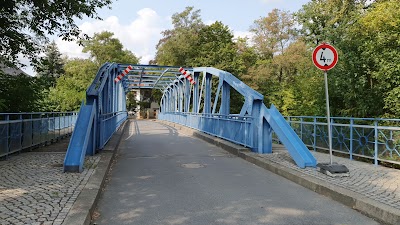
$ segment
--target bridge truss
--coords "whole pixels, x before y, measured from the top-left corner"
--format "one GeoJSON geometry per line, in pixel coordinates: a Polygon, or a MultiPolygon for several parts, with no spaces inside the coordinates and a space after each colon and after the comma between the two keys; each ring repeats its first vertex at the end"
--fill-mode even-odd
{"type": "Polygon", "coordinates": [[[148,65],[131,65],[112,63],[106,63],[99,70],[94,80],[88,89],[86,95],[86,102],[83,102],[78,116],[77,122],[64,162],[64,172],[82,172],[85,155],[92,155],[103,148],[112,135],[127,118],[126,103],[126,94],[133,89],[158,89],[162,91],[163,95],[160,101],[160,109],[158,119],[175,122],[247,147],[258,153],[272,153],[272,130],[276,133],[280,140],[286,147],[292,157],[299,167],[303,168],[307,166],[316,167],[316,161],[309,151],[293,130],[274,106],[267,108],[263,103],[263,96],[249,87],[233,75],[228,72],[208,67],[185,68],[195,82],[191,84],[187,78],[179,71],[179,67],[148,65]],[[132,69],[119,81],[115,80],[129,65],[132,69]],[[242,105],[240,109],[233,106],[242,105]]]}

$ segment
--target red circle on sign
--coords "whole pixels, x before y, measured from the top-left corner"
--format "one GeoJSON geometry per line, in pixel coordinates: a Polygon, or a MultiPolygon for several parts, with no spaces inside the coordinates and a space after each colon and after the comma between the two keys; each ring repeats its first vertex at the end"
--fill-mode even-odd
{"type": "Polygon", "coordinates": [[[324,43],[318,46],[314,49],[312,57],[314,65],[318,68],[325,71],[332,69],[337,63],[338,61],[338,54],[336,49],[331,45],[324,43]],[[327,48],[328,50],[328,51],[332,57],[332,59],[329,59],[323,58],[323,53],[321,53],[319,60],[317,54],[321,49],[325,51],[327,48]],[[326,64],[326,60],[330,60],[331,63],[330,64],[326,64]],[[322,59],[325,62],[321,63],[322,59]]]}

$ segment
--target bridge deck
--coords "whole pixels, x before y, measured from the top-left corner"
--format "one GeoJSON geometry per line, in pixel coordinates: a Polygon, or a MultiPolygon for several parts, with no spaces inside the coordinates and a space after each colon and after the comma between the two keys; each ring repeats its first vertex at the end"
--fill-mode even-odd
{"type": "Polygon", "coordinates": [[[258,224],[379,224],[374,221],[334,201],[313,192],[243,160],[227,153],[221,149],[196,138],[178,133],[174,128],[152,121],[140,121],[130,120],[120,143],[116,162],[112,169],[111,177],[99,202],[95,222],[99,224],[258,224]]]}

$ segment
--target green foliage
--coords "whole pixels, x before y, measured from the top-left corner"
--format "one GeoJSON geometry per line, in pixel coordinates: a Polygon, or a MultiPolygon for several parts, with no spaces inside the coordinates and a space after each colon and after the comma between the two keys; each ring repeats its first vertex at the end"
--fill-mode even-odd
{"type": "Polygon", "coordinates": [[[136,100],[136,92],[129,92],[127,95],[127,103],[126,101],[127,109],[128,111],[132,111],[136,109],[138,105],[138,102],[136,100]]]}
{"type": "Polygon", "coordinates": [[[296,15],[299,22],[302,26],[301,33],[303,34],[302,38],[312,47],[323,41],[327,41],[335,46],[339,51],[339,63],[333,70],[329,71],[329,86],[332,114],[336,116],[371,117],[384,117],[400,116],[395,104],[399,99],[396,89],[400,83],[399,67],[400,61],[397,56],[399,55],[399,39],[400,13],[398,0],[376,1],[368,5],[367,1],[312,0],[304,6],[296,15]]]}
{"type": "Polygon", "coordinates": [[[200,10],[196,10],[192,7],[187,7],[184,11],[180,13],[175,13],[172,17],[172,21],[174,28],[170,30],[166,30],[162,32],[163,37],[156,46],[157,50],[155,59],[157,64],[160,65],[187,66],[191,66],[191,60],[195,58],[196,52],[191,49],[195,46],[197,42],[199,33],[201,29],[204,25],[200,17],[200,10]]]}
{"type": "Polygon", "coordinates": [[[79,35],[79,30],[74,20],[76,18],[81,19],[85,16],[93,18],[97,18],[96,10],[110,4],[112,0],[77,0],[55,1],[40,1],[18,0],[2,1],[0,9],[0,35],[2,39],[0,43],[0,51],[1,53],[0,62],[11,64],[15,64],[18,60],[18,56],[21,54],[34,60],[41,49],[42,44],[48,40],[47,35],[52,35],[56,34],[66,40],[71,40],[79,35]]]}
{"type": "Polygon", "coordinates": [[[197,53],[194,58],[190,59],[191,65],[196,66],[204,66],[215,67],[219,69],[227,71],[237,75],[243,71],[244,67],[243,62],[237,53],[237,47],[233,40],[233,35],[229,28],[225,25],[220,22],[216,22],[208,26],[204,26],[199,32],[198,39],[194,48],[197,49],[197,53]]]}
{"type": "Polygon", "coordinates": [[[283,54],[284,50],[296,36],[296,31],[295,31],[293,15],[288,12],[277,9],[273,9],[268,15],[267,17],[263,17],[257,20],[255,20],[250,31],[254,34],[253,38],[253,42],[255,43],[257,51],[263,59],[268,59],[273,58],[277,54],[283,54]]]}
{"type": "Polygon", "coordinates": [[[361,55],[363,61],[368,63],[366,73],[374,83],[372,83],[377,93],[381,93],[380,106],[384,105],[384,112],[386,116],[400,117],[400,110],[399,106],[400,98],[400,57],[399,59],[400,51],[400,3],[396,0],[389,0],[375,3],[370,7],[369,11],[361,16],[356,30],[361,41],[359,48],[361,55]]]}
{"type": "Polygon", "coordinates": [[[151,100],[154,102],[159,102],[161,99],[163,95],[162,91],[158,89],[152,89],[151,96],[151,100]]]}
{"type": "Polygon", "coordinates": [[[92,38],[88,40],[82,41],[83,48],[83,52],[89,53],[94,62],[99,66],[107,62],[114,62],[130,64],[138,64],[139,59],[129,50],[124,50],[121,42],[116,38],[111,37],[114,35],[112,32],[105,31],[100,33],[96,33],[92,38]]]}
{"type": "Polygon", "coordinates": [[[46,48],[45,52],[45,56],[41,57],[38,61],[38,62],[34,64],[34,67],[37,74],[37,76],[41,81],[43,85],[44,88],[47,89],[54,86],[56,82],[56,79],[61,76],[60,75],[64,73],[64,68],[63,70],[64,63],[61,57],[61,55],[55,42],[53,40],[46,48]]]}
{"type": "Polygon", "coordinates": [[[140,111],[143,112],[144,112],[148,109],[150,108],[151,103],[147,101],[139,101],[138,103],[140,107],[140,111]]]}
{"type": "Polygon", "coordinates": [[[100,65],[106,62],[114,62],[134,64],[138,64],[138,58],[131,52],[127,50],[123,50],[123,46],[119,40],[112,37],[114,33],[108,32],[104,32],[95,34],[93,38],[82,42],[84,46],[84,52],[89,52],[92,59],[77,59],[67,60],[64,67],[65,74],[58,78],[56,86],[51,88],[47,96],[43,101],[43,105],[47,106],[49,111],[73,111],[78,110],[82,102],[85,98],[86,91],[92,82],[100,65]]]}
{"type": "Polygon", "coordinates": [[[50,88],[49,94],[46,100],[49,106],[49,110],[54,111],[74,111],[78,110],[82,102],[85,98],[86,90],[93,80],[95,76],[98,69],[98,66],[90,60],[86,59],[73,59],[67,61],[64,67],[65,73],[57,80],[57,84],[55,88],[50,88]]]}
{"type": "Polygon", "coordinates": [[[19,75],[15,76],[7,75],[0,73],[0,83],[3,85],[0,85],[0,112],[26,112],[39,111],[38,105],[36,104],[38,99],[40,99],[40,86],[37,78],[24,75],[19,75]]]}

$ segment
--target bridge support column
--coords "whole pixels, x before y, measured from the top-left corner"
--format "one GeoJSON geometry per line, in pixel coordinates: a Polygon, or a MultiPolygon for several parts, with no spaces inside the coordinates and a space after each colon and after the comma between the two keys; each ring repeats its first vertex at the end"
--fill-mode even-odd
{"type": "Polygon", "coordinates": [[[181,79],[177,85],[178,87],[178,97],[179,95],[178,99],[179,101],[178,106],[178,110],[179,112],[183,112],[184,111],[183,107],[184,109],[183,103],[184,105],[184,99],[183,95],[184,97],[183,83],[184,81],[182,80],[181,79]]]}
{"type": "Polygon", "coordinates": [[[252,150],[261,154],[264,153],[272,153],[272,132],[271,128],[269,124],[266,120],[263,115],[266,113],[261,111],[264,110],[264,109],[262,100],[253,100],[252,109],[251,116],[252,114],[253,121],[252,119],[253,135],[252,146],[254,146],[252,150]]]}
{"type": "Polygon", "coordinates": [[[230,86],[227,82],[223,81],[222,90],[222,94],[220,110],[220,114],[225,115],[229,115],[230,113],[230,86]]]}
{"type": "Polygon", "coordinates": [[[211,91],[212,79],[212,75],[208,73],[206,73],[206,79],[205,90],[204,107],[204,113],[206,114],[210,114],[211,112],[211,91]]]}
{"type": "Polygon", "coordinates": [[[195,81],[193,93],[193,112],[196,113],[198,112],[199,104],[199,78],[200,74],[199,72],[195,72],[194,75],[194,81],[195,81]]]}
{"type": "Polygon", "coordinates": [[[260,120],[259,137],[263,137],[258,139],[258,153],[262,154],[263,153],[272,153],[272,131],[271,127],[267,121],[266,122],[265,118],[261,117],[260,120]]]}

